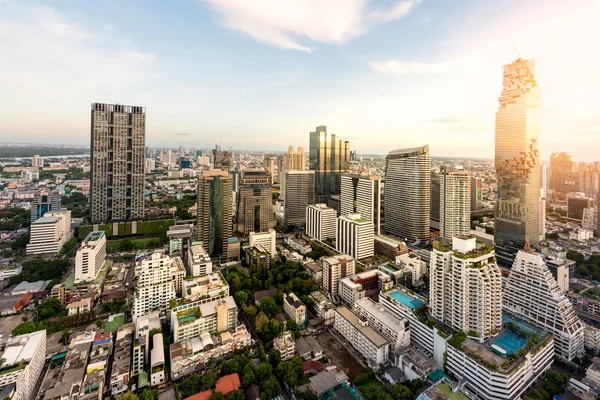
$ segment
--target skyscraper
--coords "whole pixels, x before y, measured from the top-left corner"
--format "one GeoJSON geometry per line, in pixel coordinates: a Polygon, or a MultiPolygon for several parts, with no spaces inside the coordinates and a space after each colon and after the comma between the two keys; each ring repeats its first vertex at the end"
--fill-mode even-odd
{"type": "Polygon", "coordinates": [[[479,207],[479,203],[483,201],[483,195],[482,188],[483,184],[483,180],[484,179],[472,176],[471,179],[471,211],[475,211],[479,207]]]}
{"type": "Polygon", "coordinates": [[[38,219],[43,217],[45,213],[51,211],[55,211],[61,209],[61,199],[59,194],[57,191],[41,190],[34,198],[31,204],[31,213],[30,222],[33,222],[38,219]]]}
{"type": "Polygon", "coordinates": [[[395,150],[390,152],[386,158],[386,167],[384,191],[384,203],[385,229],[386,233],[411,242],[416,240],[429,241],[430,209],[430,187],[431,183],[430,162],[430,155],[428,145],[419,147],[395,150]]]}
{"type": "Polygon", "coordinates": [[[470,231],[471,179],[470,172],[461,170],[454,167],[444,166],[442,170],[440,185],[440,235],[445,238],[450,239],[457,236],[468,235],[470,231]]]}
{"type": "Polygon", "coordinates": [[[318,126],[315,131],[310,133],[310,142],[309,169],[315,171],[315,194],[317,203],[329,203],[329,197],[332,195],[339,195],[341,184],[341,174],[349,171],[350,159],[350,143],[339,138],[335,134],[327,133],[327,126],[318,126]]]}
{"type": "Polygon", "coordinates": [[[336,250],[341,253],[350,255],[352,257],[359,260],[374,256],[374,234],[373,223],[367,219],[362,218],[360,214],[352,213],[350,214],[341,216],[337,219],[336,240],[336,250]]]}
{"type": "Polygon", "coordinates": [[[430,224],[432,228],[439,230],[440,216],[440,192],[441,178],[439,174],[431,172],[430,193],[430,224]]]}
{"type": "Polygon", "coordinates": [[[287,153],[284,153],[284,155],[278,158],[278,169],[277,174],[281,189],[280,188],[281,197],[284,198],[285,188],[285,172],[289,170],[299,170],[301,171],[306,170],[306,154],[303,147],[299,146],[297,152],[292,145],[290,145],[287,153]]]}
{"type": "Polygon", "coordinates": [[[139,220],[144,218],[145,131],[145,107],[111,104],[93,103],[91,107],[91,151],[90,174],[91,178],[90,193],[91,204],[90,213],[92,223],[100,223],[139,220]]]}
{"type": "Polygon", "coordinates": [[[504,66],[503,79],[503,89],[499,98],[499,107],[496,113],[495,142],[495,165],[497,180],[497,197],[495,207],[495,236],[496,254],[500,264],[510,267],[518,250],[524,247],[527,239],[533,248],[539,246],[539,206],[540,184],[540,158],[538,148],[540,94],[535,73],[535,61],[518,59],[512,63],[504,66]]]}
{"type": "Polygon", "coordinates": [[[219,257],[226,262],[228,254],[228,239],[232,234],[232,178],[226,171],[210,170],[205,170],[198,178],[197,215],[197,240],[202,242],[205,249],[211,257],[219,257]]]}
{"type": "Polygon", "coordinates": [[[315,204],[315,171],[303,171],[291,170],[285,172],[285,184],[287,188],[285,192],[284,201],[284,225],[289,225],[293,224],[299,226],[303,226],[306,221],[306,209],[308,205],[315,204]]]}
{"type": "Polygon", "coordinates": [[[559,194],[567,194],[571,192],[575,192],[579,190],[579,172],[575,169],[576,166],[569,154],[564,152],[550,154],[550,168],[551,172],[550,183],[550,189],[552,190],[553,196],[557,196],[559,194]]]}
{"type": "Polygon", "coordinates": [[[380,181],[378,176],[351,174],[343,174],[341,178],[340,215],[347,215],[351,213],[359,213],[363,218],[368,220],[374,224],[374,234],[380,235],[381,215],[380,217],[381,203],[381,190],[380,181]]]}
{"type": "Polygon", "coordinates": [[[237,230],[246,234],[253,232],[266,232],[269,228],[273,228],[275,224],[272,207],[272,197],[270,181],[271,176],[266,170],[260,169],[243,171],[243,175],[240,188],[238,193],[237,216],[237,230]]]}
{"type": "Polygon", "coordinates": [[[337,212],[332,208],[327,207],[325,204],[315,204],[307,206],[306,213],[306,223],[305,228],[306,234],[314,238],[319,241],[324,241],[328,239],[334,239],[336,236],[337,212]]]}

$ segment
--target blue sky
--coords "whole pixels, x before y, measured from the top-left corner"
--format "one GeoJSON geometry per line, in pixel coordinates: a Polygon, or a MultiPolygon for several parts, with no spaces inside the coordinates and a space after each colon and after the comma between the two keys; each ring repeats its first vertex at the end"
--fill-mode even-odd
{"type": "Polygon", "coordinates": [[[183,146],[211,147],[223,138],[223,145],[241,149],[285,150],[290,144],[308,146],[308,133],[318,125],[328,125],[331,131],[351,141],[351,147],[361,153],[385,153],[392,149],[429,143],[434,156],[493,156],[494,115],[501,86],[501,66],[516,57],[513,45],[522,57],[538,59],[542,97],[542,121],[540,137],[543,158],[552,151],[567,150],[578,160],[595,160],[600,139],[599,93],[600,89],[600,58],[597,50],[600,37],[600,8],[598,0],[546,1],[523,0],[255,0],[91,1],[69,0],[41,2],[22,0],[0,0],[0,142],[63,143],[84,144],[89,142],[89,106],[94,101],[147,106],[147,144],[151,146],[183,146]]]}

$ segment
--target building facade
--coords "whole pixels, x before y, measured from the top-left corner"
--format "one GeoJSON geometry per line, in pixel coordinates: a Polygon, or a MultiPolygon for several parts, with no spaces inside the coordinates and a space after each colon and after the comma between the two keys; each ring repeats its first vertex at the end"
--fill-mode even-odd
{"type": "Polygon", "coordinates": [[[306,223],[305,228],[306,234],[312,237],[318,241],[324,241],[328,239],[335,239],[336,235],[337,213],[335,209],[329,207],[325,204],[320,203],[307,206],[306,211],[306,223]]]}
{"type": "Polygon", "coordinates": [[[245,234],[252,232],[265,232],[269,229],[274,227],[275,223],[272,206],[271,175],[265,170],[247,170],[243,171],[243,175],[238,193],[237,206],[237,230],[245,234]]]}
{"type": "Polygon", "coordinates": [[[410,345],[410,333],[408,319],[399,319],[387,311],[381,304],[376,302],[369,298],[363,298],[354,303],[352,310],[359,318],[365,319],[371,327],[381,334],[385,338],[390,342],[392,352],[410,345]]]}
{"type": "Polygon", "coordinates": [[[203,245],[210,257],[219,257],[225,262],[227,262],[228,250],[228,238],[232,236],[232,177],[225,171],[209,170],[211,171],[202,171],[202,175],[198,176],[197,217],[197,240],[203,243],[203,245]]]}
{"type": "Polygon", "coordinates": [[[321,261],[323,268],[322,272],[323,280],[323,290],[331,296],[337,296],[339,291],[339,283],[342,278],[356,274],[355,273],[355,261],[350,255],[339,255],[335,256],[322,258],[321,261]]]}
{"type": "Polygon", "coordinates": [[[341,177],[342,173],[348,172],[350,165],[350,143],[328,132],[326,126],[318,126],[315,131],[310,133],[309,169],[315,172],[315,194],[316,202],[329,204],[330,195],[339,195],[341,186],[341,177]]]}
{"type": "Polygon", "coordinates": [[[538,148],[540,91],[536,78],[535,60],[516,59],[513,63],[504,66],[503,79],[503,87],[499,100],[499,106],[496,114],[495,137],[495,166],[497,181],[497,190],[495,207],[494,236],[498,263],[506,267],[510,267],[518,250],[522,248],[527,240],[536,249],[539,245],[540,157],[538,148]]]}
{"type": "Polygon", "coordinates": [[[445,238],[450,239],[457,236],[468,235],[471,229],[470,222],[471,200],[471,176],[470,172],[447,166],[442,168],[442,172],[440,178],[440,235],[445,238]]]}
{"type": "Polygon", "coordinates": [[[381,182],[378,176],[350,174],[342,174],[341,179],[340,215],[347,215],[351,213],[358,213],[364,218],[372,222],[374,226],[374,231],[377,236],[381,233],[381,182]]]}
{"type": "Polygon", "coordinates": [[[181,264],[181,260],[178,257],[172,258],[164,254],[156,252],[136,263],[135,271],[138,278],[137,287],[134,293],[132,314],[135,321],[138,317],[145,315],[152,311],[168,309],[170,300],[177,298],[176,286],[176,282],[173,275],[173,264],[177,258],[181,264]]]}
{"type": "Polygon", "coordinates": [[[285,172],[284,178],[286,187],[284,198],[284,225],[294,225],[301,226],[305,224],[306,220],[306,208],[308,205],[315,204],[315,172],[303,170],[290,170],[285,172]]]}
{"type": "Polygon", "coordinates": [[[365,259],[374,255],[374,232],[373,223],[367,219],[363,218],[361,214],[347,214],[349,215],[340,216],[337,220],[336,245],[336,250],[341,253],[349,255],[356,259],[365,259]]]}
{"type": "Polygon", "coordinates": [[[92,223],[100,223],[139,220],[144,219],[144,184],[145,162],[145,132],[146,112],[145,107],[110,104],[93,103],[91,107],[91,126],[90,197],[91,201],[90,216],[92,223]]]}
{"type": "Polygon", "coordinates": [[[30,222],[33,222],[38,219],[44,216],[45,212],[54,211],[61,209],[61,201],[60,194],[56,191],[43,190],[36,194],[36,195],[32,201],[31,206],[31,215],[30,222]]]}
{"type": "Polygon", "coordinates": [[[385,227],[386,234],[391,235],[410,242],[419,241],[429,241],[430,211],[431,168],[429,146],[425,145],[420,147],[390,151],[386,158],[386,165],[384,193],[385,227]]]}
{"type": "Polygon", "coordinates": [[[277,235],[274,229],[269,229],[268,232],[257,233],[252,231],[249,236],[249,243],[250,247],[260,246],[265,250],[273,257],[277,254],[276,247],[277,235]]]}
{"type": "Polygon", "coordinates": [[[93,231],[83,240],[81,245],[77,251],[75,259],[75,283],[94,280],[98,274],[104,263],[106,256],[106,239],[104,231],[93,231]]]}
{"type": "Polygon", "coordinates": [[[283,295],[283,309],[290,319],[296,322],[297,326],[304,326],[306,319],[306,306],[302,302],[293,292],[288,295],[283,295]]]}

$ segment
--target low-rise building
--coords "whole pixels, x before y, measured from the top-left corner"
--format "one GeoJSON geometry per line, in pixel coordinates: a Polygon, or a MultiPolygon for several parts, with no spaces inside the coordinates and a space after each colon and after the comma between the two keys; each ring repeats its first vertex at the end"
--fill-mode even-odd
{"type": "Polygon", "coordinates": [[[106,253],[106,239],[104,231],[95,231],[88,234],[77,251],[75,259],[75,283],[95,280],[105,261],[106,253]]]}
{"type": "Polygon", "coordinates": [[[157,333],[152,336],[152,346],[151,355],[150,362],[151,360],[150,371],[150,380],[151,386],[156,387],[163,387],[165,383],[165,361],[163,343],[163,333],[157,333]]]}
{"type": "Polygon", "coordinates": [[[277,254],[276,251],[276,233],[274,229],[270,229],[266,232],[249,232],[249,243],[250,247],[259,246],[266,251],[273,257],[277,254]]]}
{"type": "Polygon", "coordinates": [[[201,334],[207,332],[222,332],[235,329],[237,322],[237,313],[238,309],[233,297],[229,296],[223,298],[201,303],[201,301],[181,304],[171,309],[171,327],[173,334],[173,341],[177,342],[199,336],[201,334]]]}
{"type": "Polygon", "coordinates": [[[323,349],[313,336],[306,336],[300,337],[295,341],[295,352],[301,356],[304,360],[319,359],[323,356],[323,349]]]}
{"type": "Polygon", "coordinates": [[[290,331],[287,331],[273,340],[273,344],[274,348],[280,352],[281,358],[282,361],[286,361],[293,358],[295,350],[295,342],[290,331]]]}
{"type": "Polygon", "coordinates": [[[369,326],[373,328],[389,341],[393,351],[410,344],[410,337],[409,324],[407,319],[399,319],[390,313],[380,304],[375,302],[369,298],[363,298],[355,302],[352,311],[361,318],[366,320],[369,326]]]}
{"type": "Polygon", "coordinates": [[[87,298],[83,298],[68,304],[67,304],[66,308],[68,312],[68,315],[75,315],[91,311],[92,307],[92,298],[88,297],[87,298]]]}
{"type": "Polygon", "coordinates": [[[211,258],[205,250],[200,242],[194,242],[188,247],[187,266],[188,274],[191,276],[201,276],[206,275],[211,273],[213,269],[211,258]]]}
{"type": "Polygon", "coordinates": [[[133,335],[134,327],[132,323],[128,323],[120,326],[116,334],[114,350],[112,361],[110,383],[110,387],[111,395],[116,396],[127,391],[130,377],[131,363],[131,347],[133,340],[133,335]]]}
{"type": "Polygon", "coordinates": [[[271,268],[272,256],[269,252],[259,245],[253,246],[247,245],[243,247],[246,263],[249,265],[255,265],[253,266],[263,265],[267,268],[271,268]]]}
{"type": "Polygon", "coordinates": [[[391,261],[395,260],[397,256],[409,253],[408,247],[404,241],[397,240],[388,236],[382,235],[374,235],[374,250],[375,254],[380,255],[386,257],[391,261]]]}
{"type": "Polygon", "coordinates": [[[288,295],[284,295],[283,300],[283,308],[284,312],[288,315],[290,319],[294,320],[298,326],[304,326],[306,319],[306,306],[302,302],[293,292],[288,295]]]}
{"type": "Polygon", "coordinates": [[[357,300],[367,297],[377,300],[378,296],[381,291],[391,289],[394,284],[390,276],[379,270],[373,269],[360,273],[345,277],[340,279],[338,293],[342,302],[351,308],[357,300]]]}
{"type": "Polygon", "coordinates": [[[322,279],[323,281],[322,272],[323,268],[321,264],[321,263],[313,261],[309,261],[304,264],[307,273],[311,276],[312,280],[318,284],[320,287],[322,284],[322,279]]]}
{"type": "Polygon", "coordinates": [[[313,300],[314,304],[314,309],[317,317],[322,319],[325,326],[332,326],[334,322],[335,318],[335,306],[327,298],[323,293],[315,291],[308,296],[313,300]]]}

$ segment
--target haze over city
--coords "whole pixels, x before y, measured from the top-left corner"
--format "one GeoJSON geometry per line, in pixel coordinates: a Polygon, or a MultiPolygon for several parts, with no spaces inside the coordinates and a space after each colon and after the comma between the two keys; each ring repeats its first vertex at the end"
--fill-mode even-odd
{"type": "Polygon", "coordinates": [[[282,1],[276,10],[269,1],[197,1],[163,2],[156,1],[52,2],[10,0],[0,2],[0,96],[5,100],[0,109],[0,142],[11,142],[88,144],[89,140],[89,104],[97,101],[146,106],[148,112],[146,145],[212,146],[223,138],[223,146],[247,149],[280,150],[292,143],[304,144],[307,133],[321,123],[351,142],[354,149],[363,154],[384,154],[394,148],[430,144],[432,156],[494,156],[494,118],[501,86],[502,65],[520,56],[537,59],[542,108],[540,142],[542,160],[558,149],[570,152],[576,161],[593,161],[600,141],[600,123],[594,98],[600,90],[600,53],[594,51],[600,32],[600,9],[597,1],[552,2],[542,1],[370,1],[366,0],[312,1],[282,1]]]}

